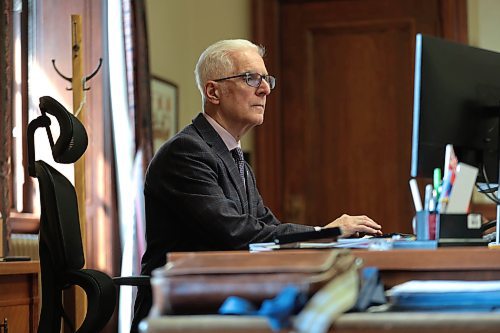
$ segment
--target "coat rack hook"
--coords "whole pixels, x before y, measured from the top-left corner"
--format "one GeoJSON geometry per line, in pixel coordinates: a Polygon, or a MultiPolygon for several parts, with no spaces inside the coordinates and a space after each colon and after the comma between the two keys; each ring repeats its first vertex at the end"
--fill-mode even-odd
{"type": "MultiPolygon", "coordinates": [[[[52,64],[54,68],[58,75],[62,77],[64,79],[70,82],[72,82],[72,79],[64,75],[60,72],[56,66],[55,61],[55,59],[52,59],[52,64]]],[[[66,88],[66,90],[72,90],[72,88],[66,88]]]]}
{"type": "Polygon", "coordinates": [[[90,87],[85,87],[85,83],[92,79],[98,72],[102,65],[102,58],[99,58],[99,63],[97,67],[92,74],[91,74],[84,79],[84,84],[83,89],[86,90],[90,90],[90,87]]]}

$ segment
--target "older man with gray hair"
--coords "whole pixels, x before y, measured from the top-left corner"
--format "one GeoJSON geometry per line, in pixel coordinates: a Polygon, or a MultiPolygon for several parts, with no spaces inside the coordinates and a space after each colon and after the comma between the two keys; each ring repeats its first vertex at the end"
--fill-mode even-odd
{"type": "MultiPolygon", "coordinates": [[[[181,251],[232,250],[247,249],[250,243],[271,241],[277,236],[295,232],[313,231],[321,228],[297,224],[280,222],[264,204],[257,188],[254,174],[249,164],[244,161],[239,140],[252,128],[263,123],[267,97],[276,86],[276,78],[268,74],[263,58],[265,49],[246,40],[237,39],[220,41],[208,47],[201,55],[195,69],[196,81],[201,94],[203,111],[186,127],[165,143],[154,156],[147,170],[145,183],[146,225],[147,249],[142,259],[142,274],[150,275],[153,269],[165,265],[167,252],[181,251]]],[[[381,234],[381,226],[366,216],[355,216],[343,215],[324,227],[340,227],[344,236],[352,236],[358,233],[381,234]]],[[[133,330],[137,329],[137,322],[146,316],[151,306],[151,289],[142,287],[138,292],[133,330]]]]}

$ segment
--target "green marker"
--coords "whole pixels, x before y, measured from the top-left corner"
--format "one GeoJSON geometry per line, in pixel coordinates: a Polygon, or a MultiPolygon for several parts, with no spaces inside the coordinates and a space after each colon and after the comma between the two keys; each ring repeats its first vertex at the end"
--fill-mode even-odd
{"type": "Polygon", "coordinates": [[[437,198],[439,198],[441,190],[442,177],[440,168],[436,168],[434,169],[433,178],[433,185],[435,192],[436,190],[437,198]]]}

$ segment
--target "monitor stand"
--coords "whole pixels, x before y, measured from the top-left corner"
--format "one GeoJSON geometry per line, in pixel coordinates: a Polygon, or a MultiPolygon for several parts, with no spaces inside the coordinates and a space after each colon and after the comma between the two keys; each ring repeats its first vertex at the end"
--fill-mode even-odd
{"type": "MultiPolygon", "coordinates": [[[[489,246],[490,247],[500,248],[500,203],[497,202],[496,219],[496,229],[495,234],[496,232],[495,242],[490,243],[489,246]]],[[[500,200],[500,191],[497,191],[497,200],[500,200]]]]}
{"type": "MultiPolygon", "coordinates": [[[[496,218],[496,233],[495,242],[490,243],[488,247],[500,248],[500,190],[499,192],[498,187],[497,185],[497,189],[496,218]]],[[[498,185],[500,185],[500,127],[499,130],[499,143],[498,141],[499,147],[498,146],[497,151],[498,149],[497,158],[499,162],[498,167],[499,168],[498,173],[498,185]]],[[[500,113],[499,115],[499,120],[500,118],[500,113]]]]}

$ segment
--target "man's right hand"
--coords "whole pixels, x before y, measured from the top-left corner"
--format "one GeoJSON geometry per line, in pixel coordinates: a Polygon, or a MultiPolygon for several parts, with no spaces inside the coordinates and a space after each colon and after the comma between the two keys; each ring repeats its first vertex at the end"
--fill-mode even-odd
{"type": "Polygon", "coordinates": [[[365,234],[378,235],[382,235],[381,226],[370,218],[364,215],[358,216],[352,216],[345,214],[325,226],[325,228],[340,227],[342,232],[341,238],[348,237],[357,236],[361,233],[365,234]]]}

